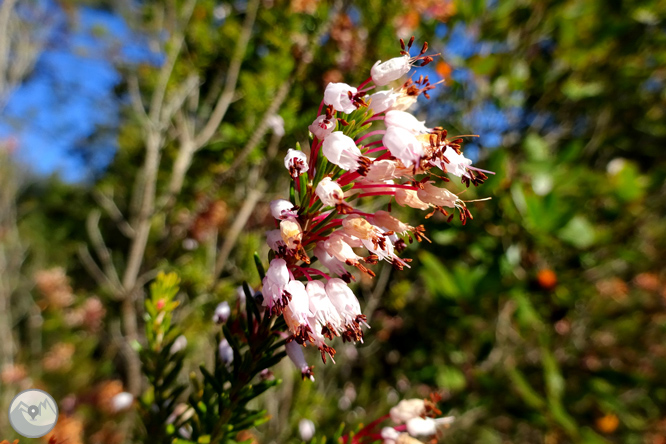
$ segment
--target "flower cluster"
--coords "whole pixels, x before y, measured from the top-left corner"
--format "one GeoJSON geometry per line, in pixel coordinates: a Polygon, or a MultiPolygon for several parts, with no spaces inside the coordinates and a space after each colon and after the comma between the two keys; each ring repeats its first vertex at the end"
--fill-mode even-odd
{"type": "MultiPolygon", "coordinates": [[[[450,222],[457,211],[463,224],[472,216],[464,201],[456,194],[438,185],[454,176],[467,186],[481,184],[487,179],[486,172],[474,167],[461,151],[462,137],[449,137],[446,130],[440,127],[431,128],[407,111],[421,94],[429,99],[428,92],[435,87],[426,77],[410,78],[399,87],[370,93],[375,87],[389,85],[406,75],[412,68],[428,64],[434,57],[426,55],[427,42],[417,56],[409,56],[413,37],[407,45],[401,40],[401,55],[372,67],[371,76],[357,88],[344,83],[329,83],[317,116],[309,127],[313,139],[309,155],[297,148],[288,150],[284,163],[292,179],[289,198],[272,201],[270,207],[277,228],[267,233],[267,242],[272,251],[270,265],[263,280],[263,304],[273,315],[283,315],[291,335],[290,340],[305,346],[310,344],[318,347],[325,363],[328,355],[332,360],[336,352],[327,342],[339,335],[344,341],[361,342],[366,319],[354,294],[347,284],[355,279],[347,267],[354,267],[372,277],[374,273],[366,266],[385,260],[399,270],[409,266],[410,259],[398,257],[410,242],[427,240],[423,225],[412,226],[391,215],[391,203],[429,211],[427,218],[440,211],[450,222]],[[362,200],[375,196],[388,196],[387,209],[369,213],[358,210],[362,200]],[[315,257],[321,268],[314,268],[315,257]]],[[[311,377],[311,368],[299,363],[306,377],[311,377]]]]}
{"type": "Polygon", "coordinates": [[[429,442],[436,442],[437,438],[441,438],[442,429],[448,428],[456,419],[452,416],[441,417],[442,412],[437,408],[437,403],[441,400],[441,396],[433,392],[428,399],[409,399],[400,401],[397,405],[390,409],[390,413],[369,423],[352,435],[346,436],[341,439],[343,444],[366,444],[375,443],[379,441],[383,444],[423,444],[418,438],[425,439],[429,442]],[[394,425],[381,427],[381,424],[389,419],[394,425]]]}

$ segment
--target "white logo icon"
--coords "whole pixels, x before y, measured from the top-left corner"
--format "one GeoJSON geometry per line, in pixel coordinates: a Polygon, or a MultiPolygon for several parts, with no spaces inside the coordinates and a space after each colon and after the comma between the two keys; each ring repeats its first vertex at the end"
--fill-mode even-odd
{"type": "Polygon", "coordinates": [[[30,438],[37,438],[45,435],[54,428],[58,418],[58,408],[54,399],[51,395],[44,391],[36,389],[29,389],[19,393],[15,397],[10,405],[9,412],[9,420],[12,427],[16,432],[25,437],[30,438]]]}

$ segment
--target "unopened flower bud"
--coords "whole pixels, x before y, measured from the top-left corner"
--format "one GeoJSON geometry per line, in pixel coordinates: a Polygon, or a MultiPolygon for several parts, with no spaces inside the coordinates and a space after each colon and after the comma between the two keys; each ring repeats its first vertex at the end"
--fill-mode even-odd
{"type": "Polygon", "coordinates": [[[213,320],[216,324],[222,324],[226,323],[230,316],[231,312],[230,306],[227,301],[222,301],[224,302],[219,303],[214,311],[213,320]]]}
{"type": "Polygon", "coordinates": [[[298,425],[300,438],[304,441],[309,441],[314,437],[315,429],[315,424],[310,420],[305,418],[300,420],[298,425]]]}
{"type": "Polygon", "coordinates": [[[232,348],[227,340],[228,339],[222,339],[218,347],[218,355],[220,359],[224,364],[229,365],[233,362],[234,358],[234,353],[232,348]]]}
{"type": "Polygon", "coordinates": [[[113,412],[120,412],[128,409],[132,406],[134,399],[133,395],[127,392],[121,392],[113,397],[111,400],[111,407],[113,412]]]}
{"type": "Polygon", "coordinates": [[[188,344],[186,337],[183,335],[179,335],[173,343],[171,347],[170,351],[173,355],[183,350],[187,347],[187,342],[188,344]]]}

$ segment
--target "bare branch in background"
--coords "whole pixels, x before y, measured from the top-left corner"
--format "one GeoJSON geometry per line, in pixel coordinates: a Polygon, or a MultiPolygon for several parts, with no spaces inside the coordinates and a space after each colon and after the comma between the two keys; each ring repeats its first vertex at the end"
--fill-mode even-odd
{"type": "MultiPolygon", "coordinates": [[[[259,0],[252,0],[248,5],[240,36],[236,43],[233,55],[226,76],[223,90],[211,114],[207,119],[206,123],[199,133],[190,137],[183,137],[176,161],[174,163],[171,179],[165,196],[162,200],[168,212],[175,202],[175,196],[179,194],[183,184],[185,176],[190,166],[195,153],[208,143],[218,129],[236,93],[236,88],[240,71],[254,25],[259,5],[259,0]]],[[[195,121],[188,125],[194,129],[195,121]]]]}
{"type": "Polygon", "coordinates": [[[235,94],[236,86],[241,66],[249,41],[259,5],[259,0],[251,0],[247,6],[245,21],[240,35],[238,39],[230,65],[226,74],[226,78],[223,91],[219,98],[211,115],[206,124],[196,137],[195,142],[196,147],[200,147],[207,143],[217,130],[226,113],[229,106],[235,94]]]}
{"type": "Polygon", "coordinates": [[[135,233],[133,229],[125,219],[122,213],[115,203],[112,197],[108,196],[101,191],[93,188],[92,192],[93,196],[99,205],[104,209],[114,222],[121,233],[131,239],[135,233]]]}
{"type": "Polygon", "coordinates": [[[101,232],[99,229],[99,221],[102,213],[98,210],[94,210],[89,213],[86,223],[87,232],[92,244],[99,259],[100,260],[105,274],[112,283],[114,289],[118,290],[122,288],[117,271],[112,261],[111,254],[104,240],[101,232]]]}
{"type": "MultiPolygon", "coordinates": [[[[17,0],[5,0],[0,5],[0,110],[3,108],[12,90],[31,72],[35,62],[43,47],[44,43],[39,34],[34,32],[34,27],[28,25],[17,13],[16,9],[18,5],[17,0]]],[[[48,26],[46,21],[41,26],[48,26]]],[[[28,7],[39,7],[32,5],[28,7]]]]}

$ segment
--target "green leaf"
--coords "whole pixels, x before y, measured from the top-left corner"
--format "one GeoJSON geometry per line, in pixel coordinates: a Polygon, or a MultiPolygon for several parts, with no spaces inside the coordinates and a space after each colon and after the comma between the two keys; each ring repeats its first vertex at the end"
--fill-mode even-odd
{"type": "Polygon", "coordinates": [[[535,161],[541,161],[549,159],[549,150],[548,145],[542,137],[535,133],[529,133],[525,138],[523,142],[523,146],[527,155],[530,160],[535,161]]]}
{"type": "Polygon", "coordinates": [[[588,248],[594,244],[596,236],[595,230],[591,223],[583,216],[578,215],[573,218],[558,232],[558,236],[564,241],[580,249],[588,248]]]}
{"type": "Polygon", "coordinates": [[[544,376],[548,393],[548,397],[552,400],[560,401],[565,387],[564,379],[553,355],[549,349],[544,346],[541,349],[542,360],[544,371],[544,376]]]}
{"type": "Polygon", "coordinates": [[[457,300],[461,295],[461,291],[456,282],[454,277],[444,266],[436,256],[426,251],[421,251],[419,255],[420,260],[426,272],[421,275],[425,281],[426,285],[431,293],[440,296],[451,297],[457,300]]]}

